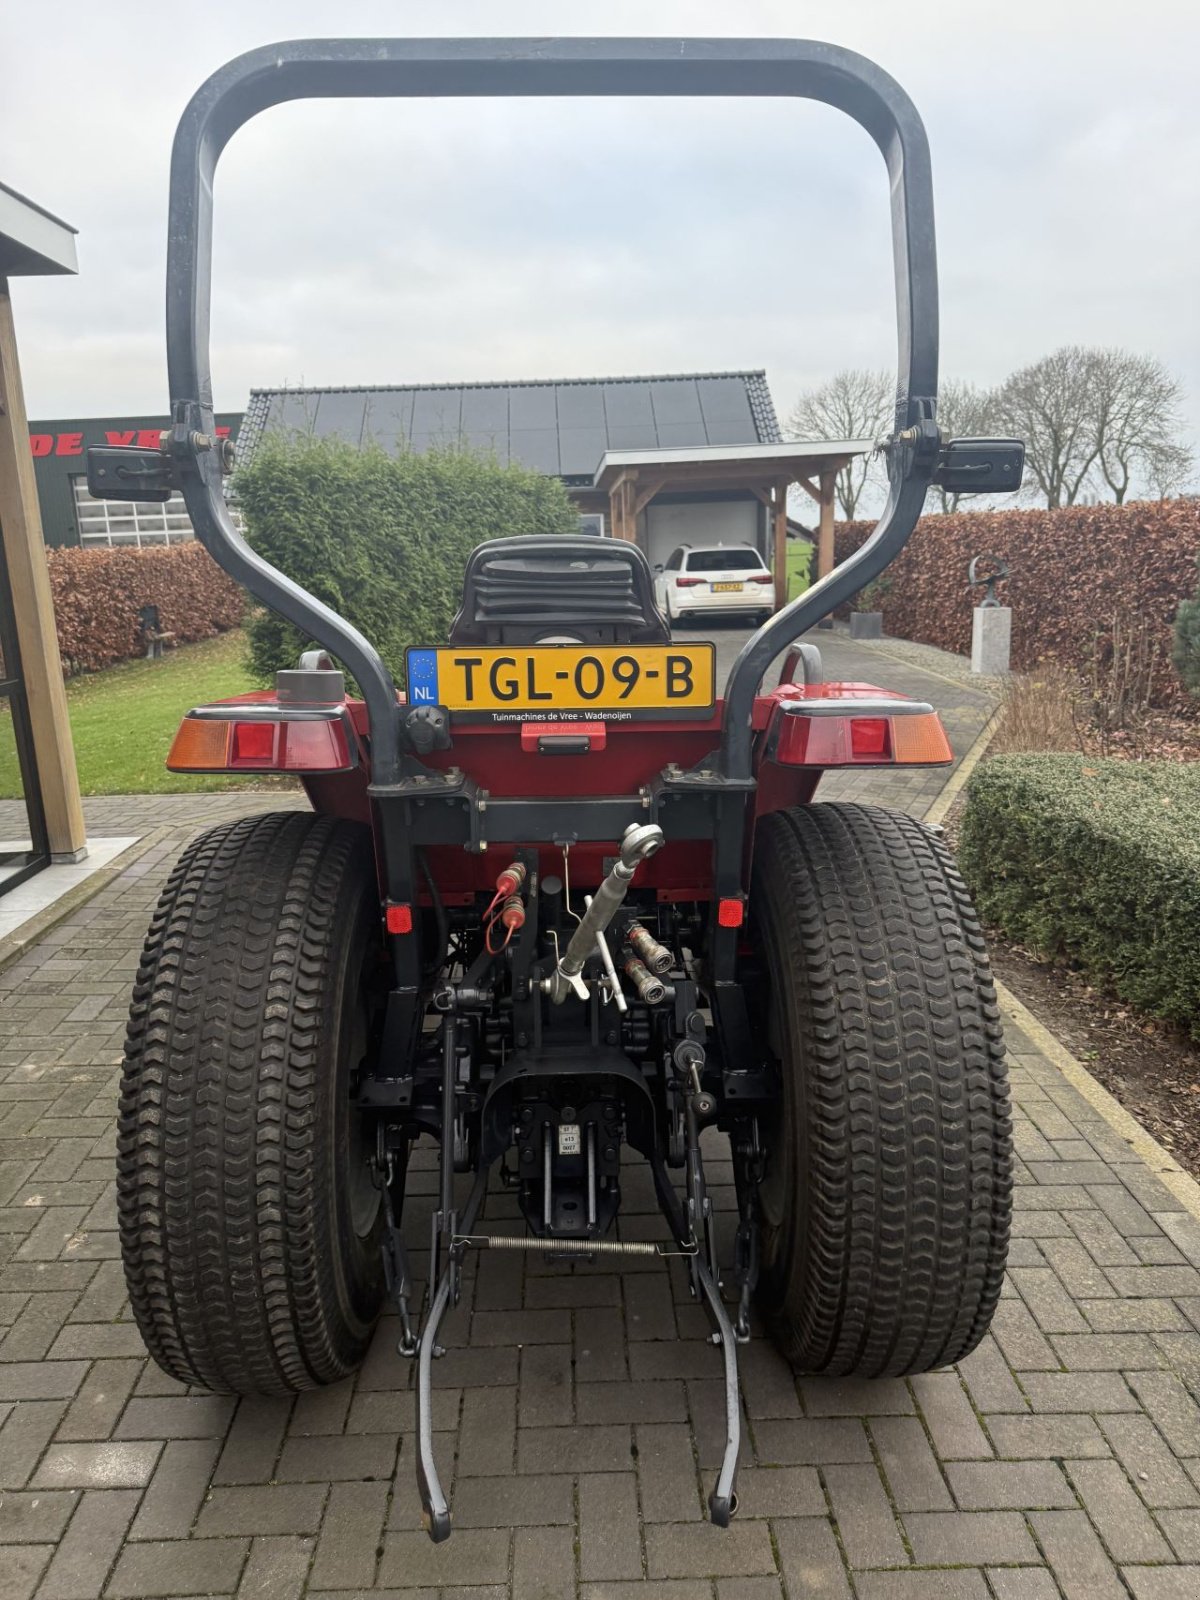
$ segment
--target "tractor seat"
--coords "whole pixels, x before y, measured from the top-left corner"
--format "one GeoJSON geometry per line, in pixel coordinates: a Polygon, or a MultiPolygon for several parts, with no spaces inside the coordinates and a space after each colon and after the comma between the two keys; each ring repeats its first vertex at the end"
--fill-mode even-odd
{"type": "Polygon", "coordinates": [[[582,535],[518,537],[488,541],[472,551],[465,573],[462,604],[451,626],[448,643],[455,645],[566,643],[603,644],[669,644],[669,624],[655,603],[651,573],[643,552],[632,544],[582,535]]]}

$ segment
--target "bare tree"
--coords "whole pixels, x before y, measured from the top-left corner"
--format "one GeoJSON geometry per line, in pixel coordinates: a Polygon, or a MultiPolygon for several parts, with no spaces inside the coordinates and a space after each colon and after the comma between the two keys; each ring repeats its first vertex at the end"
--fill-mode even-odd
{"type": "Polygon", "coordinates": [[[1156,359],[1113,348],[1094,352],[1098,381],[1095,392],[1095,423],[1099,448],[1097,461],[1100,475],[1120,505],[1124,502],[1135,478],[1156,486],[1176,485],[1187,479],[1192,453],[1178,442],[1184,429],[1179,412],[1184,390],[1176,378],[1156,359]]]}
{"type": "MultiPolygon", "coordinates": [[[[844,368],[823,384],[801,394],[788,420],[788,431],[792,439],[817,441],[864,439],[877,440],[893,431],[895,411],[895,379],[886,372],[844,368]]],[[[872,474],[873,458],[868,455],[854,458],[836,477],[836,498],[844,519],[854,520],[861,496],[872,474]]]]}
{"type": "MultiPolygon", "coordinates": [[[[977,437],[987,437],[995,431],[996,391],[979,387],[967,381],[951,379],[940,383],[937,410],[938,424],[945,439],[977,437]]],[[[943,513],[957,510],[961,496],[942,489],[935,489],[943,513]]]]}
{"type": "Polygon", "coordinates": [[[1192,452],[1180,441],[1182,388],[1161,363],[1114,347],[1064,346],[1010,376],[996,393],[995,422],[1026,444],[1027,485],[1051,507],[1076,504],[1087,491],[1109,492],[1122,504],[1134,486],[1148,486],[1163,495],[1177,489],[1188,479],[1192,452]]]}

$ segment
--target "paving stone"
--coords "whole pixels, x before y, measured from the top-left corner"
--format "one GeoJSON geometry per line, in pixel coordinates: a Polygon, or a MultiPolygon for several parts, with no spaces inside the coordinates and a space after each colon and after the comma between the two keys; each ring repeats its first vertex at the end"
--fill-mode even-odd
{"type": "Polygon", "coordinates": [[[1069,1372],[1115,1372],[1131,1369],[1151,1369],[1163,1365],[1163,1359],[1147,1335],[1139,1333],[1109,1334],[1088,1333],[1076,1335],[1053,1336],[1051,1342],[1063,1365],[1069,1372]]]}
{"type": "Polygon", "coordinates": [[[753,1419],[799,1418],[802,1414],[796,1380],[787,1363],[766,1338],[758,1337],[739,1351],[739,1373],[746,1410],[753,1419]]]}
{"type": "Polygon", "coordinates": [[[288,1422],[288,1436],[324,1436],[339,1435],[345,1430],[347,1417],[354,1394],[354,1379],[349,1379],[342,1382],[298,1395],[288,1422]]]}
{"type": "Polygon", "coordinates": [[[912,1380],[912,1388],[924,1417],[935,1449],[942,1460],[990,1458],[994,1452],[981,1427],[958,1375],[953,1372],[937,1372],[918,1376],[912,1380]]]}
{"type": "Polygon", "coordinates": [[[957,1364],[957,1370],[975,1410],[980,1413],[1025,1412],[1029,1409],[1027,1400],[993,1336],[988,1334],[970,1355],[957,1364]]]}
{"type": "Polygon", "coordinates": [[[370,1588],[374,1581],[377,1557],[387,1506],[388,1486],[382,1483],[359,1484],[335,1483],[331,1488],[312,1565],[310,1584],[315,1589],[370,1588]]]}
{"type": "Polygon", "coordinates": [[[142,1439],[224,1437],[229,1429],[237,1402],[225,1396],[196,1394],[187,1396],[156,1398],[135,1398],[128,1404],[114,1433],[119,1440],[142,1439]]]}
{"type": "Polygon", "coordinates": [[[137,1360],[122,1360],[102,1360],[94,1362],[82,1387],[69,1408],[56,1434],[59,1441],[97,1441],[109,1438],[145,1363],[137,1360]]]}
{"type": "Polygon", "coordinates": [[[54,1547],[49,1544],[10,1546],[3,1551],[3,1564],[0,1568],[0,1600],[30,1600],[41,1576],[54,1552],[54,1547]]]}
{"type": "Polygon", "coordinates": [[[121,1552],[105,1593],[114,1600],[147,1600],[161,1596],[212,1596],[235,1592],[250,1543],[245,1537],[127,1544],[121,1552]]]}
{"type": "Polygon", "coordinates": [[[569,1528],[518,1526],[514,1535],[512,1593],[524,1600],[573,1600],[576,1594],[574,1540],[573,1530],[569,1528]]]}
{"type": "Polygon", "coordinates": [[[829,1522],[826,1518],[779,1519],[771,1524],[780,1565],[788,1594],[818,1600],[851,1600],[851,1590],[841,1553],[829,1522]]]}
{"type": "Polygon", "coordinates": [[[507,1386],[494,1389],[469,1389],[464,1391],[459,1446],[460,1471],[472,1475],[508,1474],[513,1470],[516,1430],[516,1389],[507,1386]]]}
{"type": "Polygon", "coordinates": [[[627,1379],[630,1375],[626,1354],[624,1315],[620,1309],[601,1307],[590,1310],[585,1317],[575,1317],[574,1338],[575,1375],[579,1382],[601,1382],[627,1379]]]}
{"type": "MultiPolygon", "coordinates": [[[[7,1492],[0,1499],[0,1546],[41,1544],[57,1540],[80,1501],[78,1491],[63,1490],[58,1492],[28,1491],[7,1492]]],[[[10,1559],[9,1552],[0,1552],[0,1568],[10,1559]]]]}
{"type": "Polygon", "coordinates": [[[1165,1371],[1127,1374],[1129,1385],[1172,1449],[1181,1456],[1194,1452],[1200,1439],[1200,1409],[1178,1377],[1165,1371]]]}
{"type": "Polygon", "coordinates": [[[1060,1510],[1032,1513],[1029,1519],[1048,1563],[1058,1581],[1066,1600],[1125,1600],[1124,1590],[1115,1568],[1106,1554],[1094,1529],[1083,1511],[1060,1510]]]}
{"type": "MultiPolygon", "coordinates": [[[[949,1463],[945,1471],[958,1506],[965,1510],[1075,1508],[1076,1500],[1060,1466],[1052,1461],[1012,1462],[1011,1461],[949,1463]]],[[[1114,1464],[1103,1462],[1096,1464],[1106,1466],[1114,1464]]]]}
{"type": "Polygon", "coordinates": [[[1054,1459],[1066,1457],[1086,1458],[1107,1456],[1110,1452],[1096,1422],[1090,1416],[1042,1415],[1021,1417],[1013,1416],[988,1417],[986,1423],[999,1457],[1010,1459],[1054,1459]]]}
{"type": "Polygon", "coordinates": [[[162,1447],[160,1441],[141,1443],[77,1443],[54,1445],[46,1451],[32,1480],[35,1487],[62,1488],[99,1488],[114,1489],[143,1486],[149,1482],[162,1447]]]}
{"type": "Polygon", "coordinates": [[[776,1571],[768,1525],[760,1521],[741,1522],[735,1519],[728,1529],[717,1528],[712,1523],[657,1525],[645,1529],[647,1572],[650,1577],[684,1577],[745,1576],[776,1571]]]}
{"type": "Polygon", "coordinates": [[[306,1583],[314,1542],[311,1538],[287,1537],[260,1537],[254,1539],[238,1590],[237,1600],[298,1600],[306,1583]]]}
{"type": "Polygon", "coordinates": [[[213,1489],[202,1509],[196,1525],[196,1538],[223,1537],[245,1534],[279,1534],[316,1532],[320,1524],[327,1490],[325,1485],[294,1484],[244,1487],[223,1487],[213,1489]]]}
{"type": "MultiPolygon", "coordinates": [[[[638,1425],[635,1435],[642,1518],[647,1522],[695,1520],[701,1515],[701,1501],[691,1433],[686,1424],[638,1425]]],[[[739,1482],[739,1498],[752,1516],[770,1514],[760,1509],[751,1510],[743,1472],[739,1482]]],[[[815,1471],[811,1477],[816,1484],[815,1471]]]]}
{"type": "Polygon", "coordinates": [[[904,1525],[917,1565],[968,1565],[972,1563],[1035,1561],[1038,1554],[1022,1516],[1012,1511],[911,1512],[904,1517],[904,1525]]]}
{"type": "Polygon", "coordinates": [[[476,1346],[501,1346],[539,1344],[562,1344],[570,1342],[571,1332],[570,1311],[563,1309],[528,1309],[520,1311],[475,1312],[471,1317],[470,1342],[476,1346]]]}
{"type": "Polygon", "coordinates": [[[40,1361],[26,1362],[0,1362],[0,1401],[51,1400],[69,1398],[77,1393],[89,1370],[89,1363],[85,1361],[55,1362],[40,1361]]]}
{"type": "Polygon", "coordinates": [[[135,1490],[89,1490],[81,1496],[79,1505],[56,1549],[38,1590],[40,1600],[97,1600],[103,1590],[106,1577],[119,1551],[139,1498],[135,1490]]]}
{"type": "Polygon", "coordinates": [[[1143,1331],[1148,1332],[1178,1330],[1187,1327],[1178,1305],[1169,1300],[1158,1297],[1139,1300],[1079,1300],[1080,1308],[1093,1328],[1098,1332],[1121,1333],[1143,1331]]]}
{"type": "Polygon", "coordinates": [[[453,1510],[455,1527],[514,1527],[520,1525],[564,1525],[574,1522],[572,1482],[562,1475],[468,1478],[460,1482],[455,1496],[453,1510]]]}
{"type": "Polygon", "coordinates": [[[1108,1372],[1056,1373],[1033,1372],[1022,1376],[1022,1383],[1035,1412],[1076,1413],[1134,1412],[1140,1409],[1137,1398],[1119,1373],[1108,1372]]]}
{"type": "Polygon", "coordinates": [[[578,1537],[581,1579],[588,1580],[639,1578],[642,1572],[641,1548],[637,1528],[636,1485],[631,1474],[582,1474],[578,1481],[578,1537]]]}
{"type": "Polygon", "coordinates": [[[1156,1568],[1126,1567],[1122,1574],[1131,1590],[1135,1600],[1194,1600],[1200,1592],[1200,1565],[1190,1565],[1186,1567],[1156,1568]]]}
{"type": "Polygon", "coordinates": [[[1009,1365],[1019,1370],[1058,1370],[1060,1363],[1049,1341],[1039,1328],[1025,1303],[1018,1298],[1001,1300],[996,1309],[992,1325],[992,1333],[1009,1365]]]}
{"type": "Polygon", "coordinates": [[[1200,1561],[1200,1510],[1164,1510],[1157,1513],[1157,1520],[1170,1543],[1175,1556],[1181,1561],[1200,1561]]]}
{"type": "Polygon", "coordinates": [[[1093,1524],[1101,1536],[1110,1555],[1117,1563],[1171,1560],[1171,1551],[1117,1461],[1077,1461],[1066,1463],[1068,1473],[1093,1524]]]}
{"type": "Polygon", "coordinates": [[[807,1467],[762,1467],[748,1466],[739,1469],[737,1485],[739,1519],[823,1516],[828,1508],[816,1469],[807,1467]]]}
{"type": "Polygon", "coordinates": [[[559,1472],[572,1474],[587,1471],[611,1472],[634,1469],[636,1459],[632,1451],[632,1428],[628,1425],[592,1425],[586,1429],[561,1427],[549,1428],[520,1428],[517,1433],[517,1470],[521,1473],[559,1472]]]}
{"type": "Polygon", "coordinates": [[[953,1501],[920,1421],[911,1417],[872,1418],[870,1429],[896,1507],[901,1511],[952,1509],[953,1501]]]}
{"type": "Polygon", "coordinates": [[[776,1465],[866,1463],[873,1459],[863,1422],[856,1419],[818,1419],[800,1418],[793,1420],[768,1420],[757,1423],[753,1432],[759,1463],[776,1465]]]}
{"type": "Polygon", "coordinates": [[[165,1445],[131,1528],[129,1538],[139,1540],[183,1539],[188,1536],[205,1495],[220,1445],[214,1439],[170,1441],[165,1445]]]}
{"type": "Polygon", "coordinates": [[[398,1436],[385,1434],[287,1438],[284,1443],[274,1477],[279,1483],[390,1479],[395,1469],[398,1436]]]}
{"type": "Polygon", "coordinates": [[[856,1574],[855,1585],[859,1600],[989,1600],[989,1592],[982,1573],[962,1568],[954,1572],[880,1572],[856,1574]]]}
{"type": "Polygon", "coordinates": [[[573,1370],[570,1344],[530,1346],[522,1350],[520,1357],[519,1413],[523,1424],[561,1426],[571,1423],[574,1416],[573,1370]]]}
{"type": "Polygon", "coordinates": [[[1125,1469],[1138,1492],[1147,1504],[1155,1508],[1200,1506],[1200,1491],[1184,1471],[1154,1424],[1146,1416],[1108,1416],[1101,1419],[1102,1429],[1117,1458],[1125,1469]]]}
{"type": "Polygon", "coordinates": [[[829,1466],[824,1473],[825,1482],[847,1560],[852,1568],[900,1565],[907,1563],[907,1556],[893,1510],[874,1466],[829,1466]]]}
{"type": "Polygon", "coordinates": [[[1060,1590],[1052,1575],[1043,1567],[1017,1567],[1013,1568],[987,1568],[987,1576],[996,1600],[1060,1600],[1060,1590]]]}
{"type": "Polygon", "coordinates": [[[587,1427],[594,1423],[620,1423],[684,1421],[687,1417],[687,1407],[683,1387],[678,1381],[660,1381],[652,1383],[623,1382],[580,1384],[576,1392],[577,1419],[580,1426],[587,1427]]]}

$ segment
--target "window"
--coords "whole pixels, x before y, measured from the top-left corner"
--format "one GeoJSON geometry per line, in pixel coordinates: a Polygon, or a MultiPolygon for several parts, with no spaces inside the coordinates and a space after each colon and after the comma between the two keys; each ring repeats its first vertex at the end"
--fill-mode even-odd
{"type": "Polygon", "coordinates": [[[690,572],[717,572],[737,570],[765,571],[765,565],[757,552],[749,548],[732,547],[690,551],[686,568],[690,572]]]}
{"type": "Polygon", "coordinates": [[[605,530],[603,513],[581,513],[579,517],[579,532],[584,535],[603,536],[605,530]]]}
{"type": "Polygon", "coordinates": [[[681,569],[685,551],[685,547],[678,547],[671,554],[666,564],[665,570],[672,571],[677,571],[681,569]]]}
{"type": "MultiPolygon", "coordinates": [[[[76,475],[72,479],[77,520],[82,545],[86,547],[113,547],[176,544],[192,540],[194,535],[182,495],[176,490],[166,502],[128,502],[95,498],[89,493],[85,475],[76,475]]],[[[234,511],[233,520],[240,528],[240,519],[234,511]]]]}

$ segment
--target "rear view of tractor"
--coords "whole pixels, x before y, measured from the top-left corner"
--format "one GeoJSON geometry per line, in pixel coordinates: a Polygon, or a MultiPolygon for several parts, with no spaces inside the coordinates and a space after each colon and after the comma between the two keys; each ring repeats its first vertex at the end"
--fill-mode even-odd
{"type": "Polygon", "coordinates": [[[717,1524],[733,1515],[739,1436],[736,1357],[756,1304],[795,1371],[869,1377],[919,1372],[962,1359],[985,1333],[1000,1291],[1009,1230],[1011,1145],[1001,1029],[979,923],[941,841],[905,813],[820,800],[826,771],[949,763],[952,753],[934,709],[868,684],[825,682],[816,650],[799,636],[882,571],[908,538],[931,483],[974,493],[1019,485],[1022,448],[1011,441],[945,441],[936,427],[937,305],[928,155],[919,118],[900,89],[867,61],[826,45],[775,41],[362,41],[289,43],[233,61],[200,90],[184,115],[173,152],[167,318],[173,422],[160,451],[93,450],[92,491],[138,499],[183,490],[198,536],[233,577],[311,636],[315,648],[270,691],[192,710],[169,758],[176,771],[298,774],[312,809],[255,815],[202,834],[172,872],[151,925],[134,991],[120,1107],[118,1173],[123,1254],[134,1312],[152,1354],[172,1376],[222,1393],[286,1393],[339,1381],[360,1364],[385,1304],[395,1308],[399,1357],[416,1362],[418,1476],[428,1532],[450,1534],[431,1422],[434,1360],[471,1251],[531,1251],[570,1263],[613,1257],[681,1258],[724,1358],[727,1447],[708,1505],[717,1524]],[[225,140],[259,109],[305,95],[722,94],[808,96],[841,107],[870,131],[891,169],[900,323],[897,422],[884,448],[892,489],[879,527],[857,554],[752,635],[722,687],[711,644],[673,641],[640,549],[598,538],[488,539],[471,556],[451,636],[409,650],[405,696],[365,638],[251,551],[231,524],[222,494],[206,343],[213,170],[225,140]],[[728,1138],[738,1206],[731,1259],[722,1259],[701,1144],[706,1129],[728,1138]],[[412,1228],[404,1202],[410,1152],[424,1138],[438,1147],[439,1186],[429,1231],[412,1228]],[[644,1163],[663,1212],[659,1238],[627,1237],[620,1228],[622,1185],[644,1163]],[[516,1196],[521,1225],[488,1220],[488,1184],[516,1196]]]}

